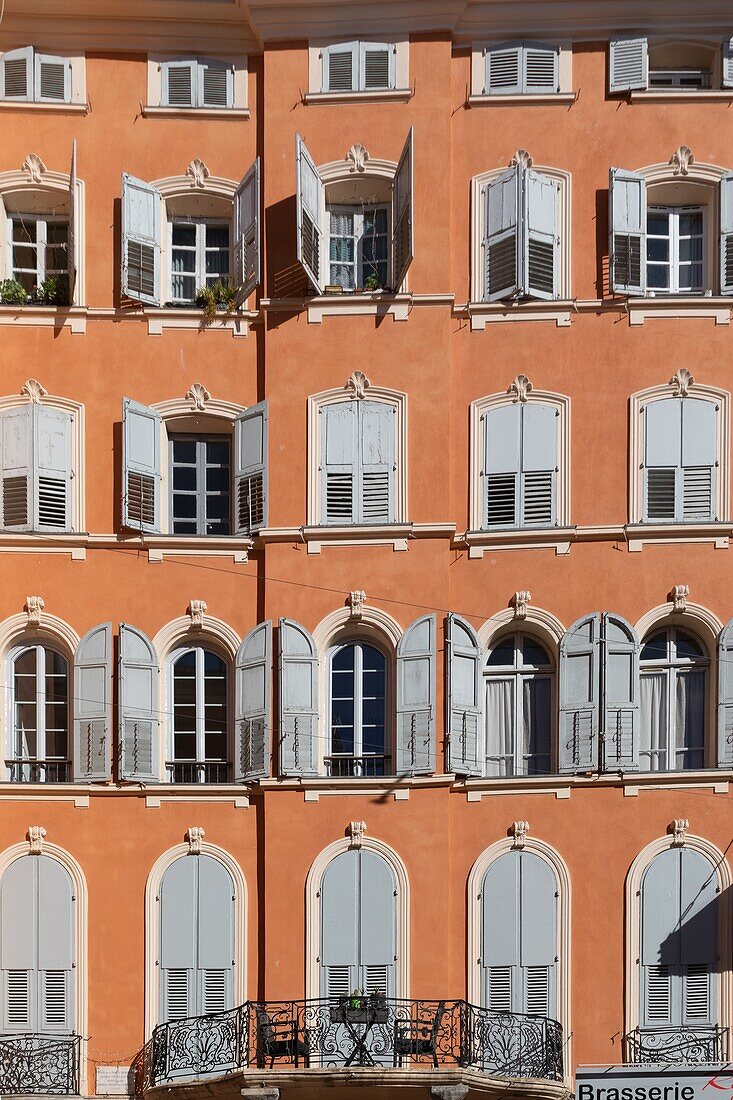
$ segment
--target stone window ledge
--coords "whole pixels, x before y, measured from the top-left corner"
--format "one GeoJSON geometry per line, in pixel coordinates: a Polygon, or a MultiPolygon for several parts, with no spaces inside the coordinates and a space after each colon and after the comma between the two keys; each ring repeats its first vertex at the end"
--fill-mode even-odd
{"type": "Polygon", "coordinates": [[[410,100],[414,93],[412,88],[399,88],[374,91],[326,92],[308,92],[303,98],[303,102],[307,105],[371,102],[406,102],[410,100]]]}
{"type": "Polygon", "coordinates": [[[142,111],[144,117],[157,118],[172,118],[181,119],[191,117],[198,119],[209,119],[213,120],[226,119],[246,120],[250,118],[250,110],[246,108],[175,107],[144,105],[142,111]]]}
{"type": "Polygon", "coordinates": [[[729,523],[712,523],[708,524],[629,524],[624,528],[629,552],[640,552],[645,545],[660,544],[712,543],[716,549],[729,549],[733,526],[729,523]]]}
{"type": "Polygon", "coordinates": [[[733,102],[733,89],[704,89],[683,91],[671,88],[667,90],[659,89],[634,90],[629,93],[630,102],[663,102],[668,101],[683,102],[687,101],[704,102],[733,102]]]}
{"type": "Polygon", "coordinates": [[[204,324],[202,311],[198,309],[177,309],[161,307],[128,308],[124,309],[81,307],[64,307],[27,304],[29,305],[0,305],[0,325],[11,325],[23,327],[54,327],[57,331],[67,327],[73,335],[85,335],[88,321],[100,320],[105,321],[147,323],[148,335],[161,336],[167,330],[225,331],[236,337],[247,337],[251,323],[259,317],[257,311],[236,311],[230,314],[224,313],[210,324],[204,324]]]}
{"type": "Polygon", "coordinates": [[[455,533],[455,523],[420,524],[412,523],[397,523],[370,526],[354,525],[340,527],[334,526],[309,525],[298,527],[266,528],[257,533],[264,543],[289,542],[305,543],[308,554],[320,554],[322,549],[331,546],[361,546],[370,545],[391,546],[394,552],[408,551],[408,541],[421,538],[439,538],[452,539],[455,533]]]}
{"type": "Polygon", "coordinates": [[[482,559],[485,552],[493,552],[501,550],[524,549],[554,549],[557,556],[567,555],[570,551],[570,544],[577,538],[577,527],[553,527],[545,529],[523,529],[488,531],[468,531],[458,537],[457,542],[468,548],[468,559],[482,559]]]}
{"type": "Polygon", "coordinates": [[[730,325],[731,299],[727,297],[675,296],[662,297],[630,297],[625,301],[629,316],[629,324],[633,326],[643,325],[646,320],[662,318],[686,318],[713,319],[716,325],[730,325]]]}
{"type": "Polygon", "coordinates": [[[86,115],[90,110],[89,103],[66,103],[36,102],[9,100],[0,100],[0,110],[27,110],[39,112],[65,113],[86,115]]]}
{"type": "Polygon", "coordinates": [[[167,557],[193,557],[202,556],[229,557],[237,564],[246,564],[253,545],[253,539],[236,536],[216,538],[196,538],[168,535],[141,535],[118,536],[114,534],[58,533],[44,532],[0,532],[0,553],[69,554],[73,561],[85,561],[89,549],[127,549],[138,552],[147,552],[149,562],[156,563],[167,557]]]}
{"type": "Polygon", "coordinates": [[[465,313],[469,316],[471,332],[483,332],[488,324],[509,321],[552,321],[559,327],[568,327],[571,323],[571,315],[575,308],[573,301],[550,301],[533,300],[517,302],[469,302],[465,308],[465,313]]]}
{"type": "Polygon", "coordinates": [[[574,92],[559,92],[561,93],[531,94],[490,95],[489,94],[469,95],[467,102],[467,107],[495,106],[510,105],[518,106],[527,105],[551,105],[555,104],[568,105],[574,103],[578,94],[574,92]]]}

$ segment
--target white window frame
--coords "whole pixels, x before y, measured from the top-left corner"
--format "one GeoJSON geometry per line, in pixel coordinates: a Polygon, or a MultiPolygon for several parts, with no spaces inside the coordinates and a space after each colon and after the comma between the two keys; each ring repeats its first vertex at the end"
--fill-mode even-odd
{"type": "Polygon", "coordinates": [[[640,762],[640,770],[663,774],[673,772],[697,771],[707,767],[710,754],[710,745],[714,720],[709,703],[710,691],[709,681],[712,675],[711,660],[706,654],[704,641],[692,630],[675,627],[669,624],[660,624],[651,628],[641,641],[640,650],[644,648],[650,638],[661,633],[666,634],[669,656],[655,661],[645,660],[640,661],[640,679],[663,675],[665,685],[666,713],[665,717],[667,741],[663,748],[658,751],[658,755],[663,755],[667,765],[663,768],[644,767],[640,762]],[[675,743],[676,727],[676,681],[681,672],[692,671],[703,671],[703,763],[695,768],[681,768],[677,766],[677,751],[675,743]],[[698,643],[704,655],[697,658],[676,657],[676,636],[678,632],[689,635],[698,643]]]}
{"type": "MultiPolygon", "coordinates": [[[[38,51],[32,47],[26,47],[30,52],[30,85],[28,97],[24,99],[0,98],[0,107],[8,107],[25,108],[37,106],[62,110],[69,107],[86,108],[86,59],[84,53],[51,55],[38,51]],[[66,93],[64,100],[50,99],[42,99],[40,93],[39,59],[45,60],[51,57],[65,63],[66,67],[65,79],[66,93]]],[[[0,64],[6,53],[17,53],[14,49],[0,52],[0,64]]]]}
{"type": "Polygon", "coordinates": [[[221,117],[249,117],[248,100],[248,56],[239,54],[209,56],[158,54],[150,53],[147,59],[147,100],[142,113],[147,116],[196,113],[200,115],[215,115],[221,117]],[[216,63],[231,69],[229,107],[206,106],[201,102],[191,106],[168,106],[165,101],[164,88],[164,66],[170,62],[190,62],[195,68],[193,76],[192,88],[194,97],[202,100],[203,96],[199,89],[199,82],[203,80],[200,67],[201,63],[216,63]]]}
{"type": "Polygon", "coordinates": [[[548,776],[556,772],[556,743],[557,667],[552,658],[552,653],[544,640],[524,630],[494,637],[483,653],[483,723],[482,768],[483,774],[491,778],[521,778],[540,773],[531,773],[525,770],[524,754],[521,750],[522,705],[524,681],[548,680],[550,684],[550,741],[548,776]],[[489,681],[511,681],[513,697],[513,748],[512,773],[490,775],[488,768],[489,759],[488,714],[488,690],[487,685],[489,681]],[[548,654],[548,664],[540,667],[526,666],[521,662],[521,649],[525,638],[540,646],[548,654]],[[489,665],[488,660],[492,650],[508,640],[513,644],[514,661],[512,666],[489,665]]]}
{"type": "Polygon", "coordinates": [[[46,271],[47,230],[49,225],[65,225],[67,229],[67,256],[70,231],[69,216],[40,214],[10,213],[7,217],[7,264],[8,278],[13,279],[15,270],[27,274],[29,269],[22,268],[14,269],[13,262],[13,246],[16,242],[19,247],[25,247],[35,249],[36,253],[36,285],[40,285],[46,278],[64,276],[68,276],[68,263],[64,269],[46,271]],[[13,222],[17,220],[36,223],[36,244],[13,241],[13,222]]]}
{"type": "MultiPolygon", "coordinates": [[[[343,638],[332,643],[327,652],[325,686],[325,727],[327,731],[321,762],[323,774],[327,774],[325,758],[334,758],[332,734],[333,660],[337,653],[348,647],[355,647],[354,674],[354,749],[351,755],[345,754],[335,757],[346,762],[364,759],[361,705],[363,698],[363,668],[362,646],[368,646],[380,653],[385,663],[384,710],[384,776],[394,775],[393,723],[391,706],[392,698],[392,659],[386,649],[372,639],[361,636],[343,638]]],[[[350,777],[371,777],[370,773],[355,770],[350,777]]],[[[379,755],[373,755],[375,760],[379,759],[379,755]]]]}
{"type": "MultiPolygon", "coordinates": [[[[647,201],[647,221],[649,215],[656,212],[667,214],[669,218],[669,234],[666,238],[669,242],[669,261],[665,266],[660,262],[646,259],[647,269],[647,296],[663,296],[677,294],[699,296],[704,294],[708,265],[708,211],[706,205],[676,205],[657,204],[647,201]],[[702,215],[702,260],[694,262],[701,265],[701,287],[693,289],[680,288],[679,228],[680,216],[698,213],[702,215]],[[669,287],[665,288],[649,286],[649,266],[659,267],[667,266],[669,273],[669,287]]],[[[651,235],[647,229],[647,241],[660,237],[651,235]]]]}
{"type": "Polygon", "coordinates": [[[361,36],[357,39],[331,38],[310,40],[308,46],[309,81],[306,101],[346,101],[357,99],[408,98],[411,94],[409,75],[409,38],[403,35],[375,36],[361,36]],[[371,44],[391,47],[390,58],[390,83],[388,88],[369,90],[362,88],[365,47],[371,44]],[[352,61],[352,82],[355,74],[357,86],[346,92],[328,91],[327,60],[329,49],[349,46],[354,47],[355,57],[352,61]]]}
{"type": "Polygon", "coordinates": [[[232,431],[219,433],[218,438],[211,432],[191,432],[170,430],[166,433],[167,441],[167,454],[170,534],[177,538],[197,539],[204,538],[225,538],[231,536],[233,525],[233,511],[235,503],[235,490],[232,465],[234,441],[232,431]],[[208,494],[206,486],[206,474],[208,469],[216,467],[205,462],[205,446],[210,442],[226,442],[229,449],[229,484],[228,493],[229,501],[228,532],[210,535],[205,532],[189,533],[178,533],[172,531],[174,520],[174,498],[177,492],[174,488],[174,469],[173,448],[176,441],[194,443],[196,450],[196,490],[184,492],[196,499],[196,516],[189,518],[178,517],[183,521],[196,523],[197,528],[206,524],[206,498],[208,494]]]}
{"type": "MultiPolygon", "coordinates": [[[[28,758],[28,765],[54,763],[48,759],[46,748],[46,692],[45,683],[46,653],[51,652],[62,659],[66,665],[67,701],[67,725],[66,729],[67,751],[64,761],[68,766],[68,776],[66,782],[72,782],[73,756],[73,702],[72,663],[62,650],[41,639],[34,639],[15,646],[9,652],[7,661],[8,675],[7,759],[14,762],[10,767],[23,766],[18,763],[25,759],[17,755],[15,677],[15,665],[18,658],[27,651],[36,651],[36,694],[35,698],[36,718],[36,756],[28,758]]],[[[38,777],[30,780],[18,780],[19,783],[32,782],[47,783],[46,770],[42,765],[38,770],[38,777]]]]}
{"type": "MultiPolygon", "coordinates": [[[[538,40],[538,44],[555,46],[558,50],[558,92],[537,94],[520,92],[506,95],[487,94],[485,90],[486,54],[490,47],[502,45],[504,40],[481,40],[471,43],[471,65],[469,102],[487,105],[521,101],[530,102],[539,100],[550,103],[554,101],[559,103],[571,101],[576,97],[573,91],[572,53],[572,44],[570,40],[553,41],[538,40]]],[[[507,45],[517,45],[517,42],[506,40],[507,45]]],[[[531,39],[525,43],[531,45],[531,39]]]]}
{"type": "MultiPolygon", "coordinates": [[[[223,277],[228,280],[232,278],[231,220],[227,221],[213,217],[201,217],[169,216],[167,245],[168,261],[168,295],[166,300],[176,305],[184,305],[193,306],[197,290],[207,284],[208,277],[206,272],[207,234],[209,228],[226,228],[229,237],[228,260],[229,274],[223,277]],[[195,255],[195,270],[194,275],[195,287],[193,299],[173,297],[173,280],[177,274],[188,276],[189,272],[177,273],[173,271],[172,263],[174,248],[186,251],[193,251],[195,255]],[[192,250],[187,246],[173,245],[173,229],[177,226],[192,226],[196,227],[196,245],[192,250]]],[[[218,248],[214,251],[224,251],[218,248]]],[[[218,281],[220,276],[213,280],[218,281]]]]}
{"type": "Polygon", "coordinates": [[[386,213],[386,229],[384,234],[386,243],[386,277],[383,285],[389,288],[391,276],[391,247],[392,241],[391,204],[387,203],[348,204],[340,203],[330,204],[326,201],[326,212],[328,223],[325,244],[327,251],[327,264],[328,276],[327,285],[336,285],[331,282],[331,265],[340,263],[340,261],[331,261],[330,246],[332,237],[330,217],[331,213],[352,215],[354,219],[354,232],[352,238],[354,242],[354,274],[355,284],[354,288],[344,288],[344,293],[354,293],[357,288],[364,288],[365,275],[362,243],[364,238],[364,214],[368,211],[376,212],[383,209],[386,213]]]}
{"type": "Polygon", "coordinates": [[[222,782],[229,783],[233,765],[233,740],[232,736],[233,714],[233,667],[229,656],[205,639],[198,641],[191,639],[170,651],[167,657],[167,670],[169,709],[170,719],[166,745],[165,780],[172,785],[179,786],[185,784],[175,783],[171,765],[176,759],[175,754],[174,667],[180,657],[189,652],[196,653],[195,679],[196,684],[195,719],[196,745],[196,760],[176,761],[197,769],[197,779],[193,780],[197,785],[210,786],[221,785],[221,780],[206,784],[203,766],[206,762],[226,768],[227,779],[222,782]],[[208,651],[212,652],[223,662],[227,670],[226,715],[226,740],[227,746],[226,761],[206,761],[205,753],[204,672],[204,654],[208,651]]]}

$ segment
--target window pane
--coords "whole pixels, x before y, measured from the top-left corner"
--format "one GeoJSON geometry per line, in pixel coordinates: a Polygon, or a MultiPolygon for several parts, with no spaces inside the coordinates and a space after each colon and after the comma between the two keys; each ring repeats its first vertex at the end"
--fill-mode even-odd
{"type": "Polygon", "coordinates": [[[230,458],[230,446],[228,440],[207,440],[206,445],[206,455],[207,463],[229,466],[230,458]]]}
{"type": "Polygon", "coordinates": [[[668,262],[669,258],[669,240],[662,238],[647,238],[647,257],[649,260],[656,261],[668,262]]]}
{"type": "Polygon", "coordinates": [[[659,265],[649,264],[647,268],[647,285],[653,289],[669,289],[669,268],[665,266],[659,265]]]}
{"type": "Polygon", "coordinates": [[[195,491],[197,482],[195,467],[186,466],[184,467],[176,465],[173,469],[173,489],[181,491],[195,491]]]}
{"type": "Polygon", "coordinates": [[[195,518],[197,513],[197,500],[196,495],[178,494],[174,496],[174,516],[177,518],[195,518]]]}
{"type": "Polygon", "coordinates": [[[662,660],[666,659],[668,655],[668,640],[666,632],[663,631],[649,637],[642,645],[640,657],[641,661],[662,660]]]}
{"type": "Polygon", "coordinates": [[[550,772],[551,716],[551,682],[550,677],[523,679],[523,754],[525,774],[546,774],[550,772]]]}
{"type": "Polygon", "coordinates": [[[490,651],[487,663],[492,666],[513,666],[514,662],[515,646],[513,637],[509,637],[501,641],[490,651]]]}
{"type": "Polygon", "coordinates": [[[651,674],[647,673],[641,676],[641,716],[640,769],[654,771],[667,769],[668,724],[667,719],[667,673],[661,672],[651,674]]]}
{"type": "Polygon", "coordinates": [[[220,493],[229,491],[229,468],[228,467],[208,467],[206,471],[206,485],[207,491],[220,493]]]}
{"type": "Polygon", "coordinates": [[[676,715],[676,767],[680,769],[696,769],[704,767],[704,696],[705,674],[702,670],[678,672],[677,676],[675,705],[676,715]]]}
{"type": "Polygon", "coordinates": [[[37,224],[35,220],[31,219],[25,220],[22,218],[13,218],[12,223],[13,241],[21,243],[25,242],[34,244],[37,240],[37,224]]]}
{"type": "Polygon", "coordinates": [[[677,656],[683,658],[689,658],[704,657],[704,653],[700,644],[694,637],[678,630],[675,635],[677,656]]]}
{"type": "Polygon", "coordinates": [[[537,642],[529,638],[525,637],[522,644],[522,660],[525,667],[529,666],[536,667],[545,667],[550,664],[550,660],[544,648],[537,642]]]}
{"type": "Polygon", "coordinates": [[[486,716],[487,774],[491,776],[514,775],[514,685],[512,680],[489,679],[486,683],[486,716]]]}
{"type": "Polygon", "coordinates": [[[47,245],[52,247],[55,246],[61,246],[66,249],[68,242],[68,224],[59,222],[49,222],[47,225],[47,245]]]}
{"type": "Polygon", "coordinates": [[[194,249],[196,245],[196,224],[176,224],[174,223],[172,227],[172,245],[177,246],[186,247],[194,249]]]}
{"type": "Polygon", "coordinates": [[[669,235],[669,214],[664,212],[656,211],[649,211],[647,215],[647,234],[664,235],[669,235]]]}
{"type": "Polygon", "coordinates": [[[195,464],[196,460],[196,444],[194,440],[183,440],[179,438],[173,438],[173,457],[175,462],[195,464]]]}
{"type": "Polygon", "coordinates": [[[208,225],[206,228],[206,248],[229,249],[229,228],[225,225],[220,225],[216,226],[208,225]]]}
{"type": "Polygon", "coordinates": [[[354,646],[344,646],[333,655],[331,673],[331,752],[336,753],[354,753],[354,665],[355,651],[354,646]]]}

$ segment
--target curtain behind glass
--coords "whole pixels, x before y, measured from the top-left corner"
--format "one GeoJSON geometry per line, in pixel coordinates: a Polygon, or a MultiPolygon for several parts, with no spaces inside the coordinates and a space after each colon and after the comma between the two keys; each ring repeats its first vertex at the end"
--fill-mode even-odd
{"type": "Polygon", "coordinates": [[[705,673],[701,670],[678,672],[676,679],[675,708],[675,740],[676,768],[681,769],[692,769],[704,767],[704,701],[705,673]]]}
{"type": "Polygon", "coordinates": [[[487,679],[486,685],[486,773],[490,776],[514,775],[514,684],[513,680],[487,679]]]}
{"type": "Polygon", "coordinates": [[[551,681],[549,677],[535,678],[523,678],[522,687],[523,720],[522,739],[524,774],[548,774],[550,770],[551,722],[551,681]]]}
{"type": "Polygon", "coordinates": [[[667,770],[667,713],[666,672],[643,673],[640,683],[641,720],[640,757],[640,770],[667,770]]]}

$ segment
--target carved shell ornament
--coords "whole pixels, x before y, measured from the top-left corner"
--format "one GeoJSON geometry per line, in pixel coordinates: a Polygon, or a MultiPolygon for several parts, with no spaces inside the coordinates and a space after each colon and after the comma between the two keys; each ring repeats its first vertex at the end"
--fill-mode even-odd
{"type": "Polygon", "coordinates": [[[681,175],[685,176],[689,174],[689,168],[695,161],[694,155],[689,147],[685,145],[680,145],[670,158],[669,164],[673,166],[673,176],[681,175]]]}
{"type": "Polygon", "coordinates": [[[191,188],[196,188],[203,189],[206,185],[206,180],[210,177],[210,172],[206,164],[199,158],[194,158],[187,167],[186,171],[186,175],[191,177],[191,188]]]}
{"type": "Polygon", "coordinates": [[[344,388],[351,391],[349,396],[359,400],[363,399],[370,386],[370,382],[366,375],[361,371],[354,371],[347,381],[344,388]]]}
{"type": "Polygon", "coordinates": [[[369,153],[363,145],[359,143],[354,143],[347,152],[344,159],[350,164],[349,171],[352,173],[363,173],[366,169],[366,164],[369,159],[369,153]]]}
{"type": "Polygon", "coordinates": [[[22,170],[28,174],[32,182],[39,183],[42,181],[42,176],[47,172],[47,167],[41,158],[36,153],[29,153],[26,157],[22,165],[22,170]]]}
{"type": "Polygon", "coordinates": [[[529,393],[533,390],[533,385],[526,375],[521,374],[516,376],[508,388],[507,392],[511,395],[514,402],[526,403],[529,393]]]}
{"type": "Polygon", "coordinates": [[[669,385],[673,387],[675,397],[688,397],[690,388],[694,385],[695,378],[687,368],[679,368],[670,380],[669,385]]]}

